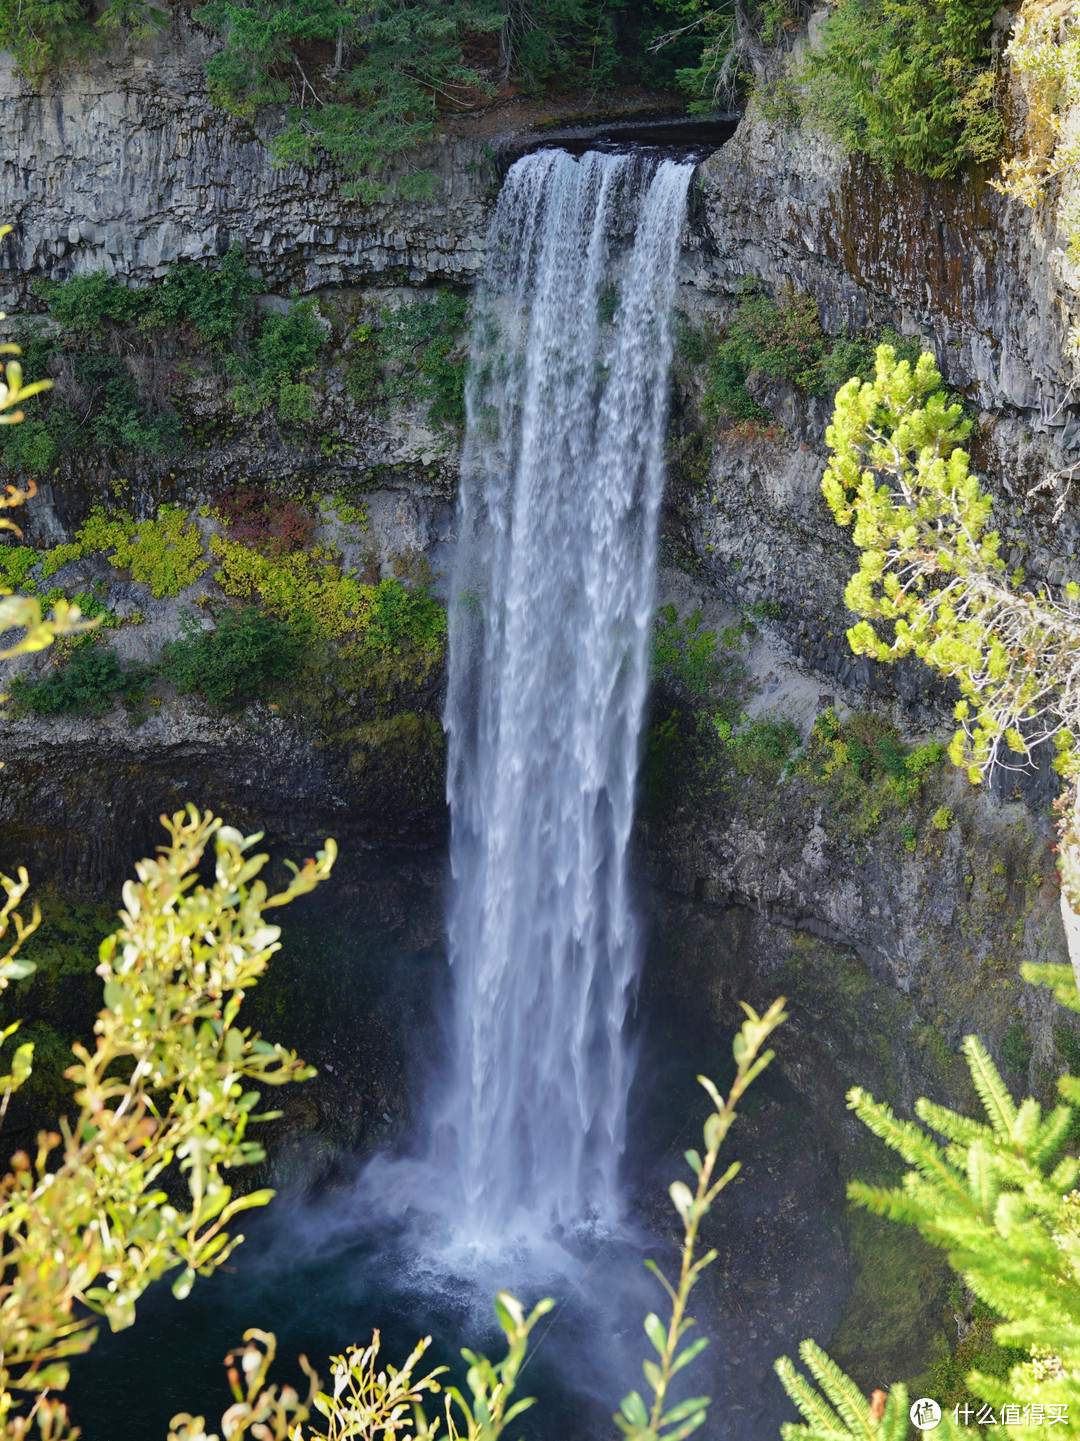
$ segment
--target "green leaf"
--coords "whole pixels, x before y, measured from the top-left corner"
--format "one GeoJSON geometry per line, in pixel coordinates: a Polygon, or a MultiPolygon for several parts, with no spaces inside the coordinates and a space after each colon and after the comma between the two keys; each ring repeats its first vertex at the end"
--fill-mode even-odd
{"type": "Polygon", "coordinates": [[[711,1402],[711,1397],[697,1397],[682,1401],[662,1416],[661,1425],[672,1425],[699,1411],[704,1412],[711,1402]]]}
{"type": "Polygon", "coordinates": [[[620,1409],[627,1421],[636,1426],[645,1427],[648,1423],[648,1413],[644,1402],[638,1392],[633,1391],[621,1400],[620,1409]]]}
{"type": "Polygon", "coordinates": [[[673,1360],[670,1370],[672,1376],[696,1358],[709,1344],[708,1337],[700,1336],[687,1345],[673,1360]]]}
{"type": "Polygon", "coordinates": [[[663,1356],[667,1346],[667,1331],[655,1313],[649,1313],[644,1320],[644,1329],[649,1339],[658,1353],[663,1356]]]}
{"type": "Polygon", "coordinates": [[[685,1183],[677,1180],[669,1186],[669,1194],[678,1213],[685,1223],[691,1218],[695,1202],[694,1197],[685,1183]]]}
{"type": "Polygon", "coordinates": [[[172,1288],[172,1293],[176,1299],[184,1299],[190,1294],[195,1278],[195,1272],[191,1267],[187,1267],[173,1283],[172,1288]]]}

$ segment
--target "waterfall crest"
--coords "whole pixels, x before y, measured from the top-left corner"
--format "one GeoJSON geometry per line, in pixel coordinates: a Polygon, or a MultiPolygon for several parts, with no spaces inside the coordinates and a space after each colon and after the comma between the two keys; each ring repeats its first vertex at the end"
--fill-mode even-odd
{"type": "Polygon", "coordinates": [[[692,165],[641,154],[587,154],[579,160],[550,149],[515,163],[501,189],[474,321],[457,558],[450,610],[450,670],[447,708],[452,879],[448,933],[455,991],[451,1075],[434,1122],[433,1150],[457,1239],[483,1246],[558,1226],[615,1222],[631,1067],[624,1031],[637,965],[637,944],[626,871],[647,666],[672,343],[670,309],[692,165]]]}

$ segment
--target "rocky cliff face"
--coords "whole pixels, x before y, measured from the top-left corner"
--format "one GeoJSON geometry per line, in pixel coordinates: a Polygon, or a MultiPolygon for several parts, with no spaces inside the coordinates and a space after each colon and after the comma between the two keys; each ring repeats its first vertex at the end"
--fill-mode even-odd
{"type": "Polygon", "coordinates": [[[2,263],[8,290],[22,290],[30,273],[62,278],[76,270],[103,268],[139,283],[161,275],[171,260],[220,256],[235,239],[256,255],[266,276],[283,292],[391,278],[411,282],[470,279],[480,267],[492,175],[482,143],[448,138],[421,159],[437,178],[434,199],[411,202],[393,194],[385,203],[365,204],[342,197],[340,179],[331,168],[274,167],[266,142],[280,123],[276,112],[264,112],[253,126],[228,116],[208,102],[202,66],[214,47],[210,35],[179,11],[165,32],[104,55],[35,89],[15,75],[8,55],[0,72],[0,93],[7,121],[0,156],[0,213],[20,228],[2,263]]]}
{"type": "MultiPolygon", "coordinates": [[[[1075,396],[1076,367],[1065,341],[1077,316],[1079,275],[1065,256],[1051,210],[1031,211],[995,192],[987,174],[968,175],[955,185],[901,173],[890,178],[858,159],[839,156],[811,135],[792,134],[750,115],[731,142],[702,164],[690,247],[685,257],[683,303],[689,313],[723,317],[744,277],[759,277],[778,294],[788,284],[813,296],[828,334],[851,334],[889,324],[931,346],[946,380],[977,415],[971,453],[995,496],[994,518],[1010,565],[1022,564],[1031,578],[1059,584],[1075,572],[1080,515],[1073,503],[1055,515],[1072,467],[1080,460],[1080,404],[1075,396]],[[1031,491],[1056,474],[1057,484],[1031,491]]],[[[778,423],[749,436],[720,431],[705,484],[685,485],[673,501],[673,519],[701,570],[723,592],[744,602],[771,600],[781,609],[775,627],[801,665],[830,674],[841,685],[905,705],[909,724],[927,724],[941,696],[923,670],[882,669],[849,653],[842,593],[857,554],[829,515],[819,492],[829,397],[809,397],[784,384],[758,379],[757,394],[778,423]]]]}

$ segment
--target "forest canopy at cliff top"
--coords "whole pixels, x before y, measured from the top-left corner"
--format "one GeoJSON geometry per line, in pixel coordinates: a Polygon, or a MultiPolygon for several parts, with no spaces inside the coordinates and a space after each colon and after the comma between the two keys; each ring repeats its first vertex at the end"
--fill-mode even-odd
{"type": "MultiPolygon", "coordinates": [[[[369,201],[382,193],[389,162],[403,156],[397,188],[423,196],[435,179],[407,158],[447,117],[482,111],[506,93],[589,95],[621,86],[680,93],[692,114],[726,108],[757,85],[774,117],[794,123],[803,113],[848,148],[861,150],[880,161],[946,177],[968,162],[994,159],[1004,137],[990,47],[995,0],[839,0],[825,28],[825,45],[794,71],[783,59],[811,8],[810,0],[532,0],[211,0],[192,11],[197,22],[221,38],[222,46],[205,65],[211,102],[242,118],[264,105],[284,106],[285,123],[272,145],[277,162],[313,164],[320,153],[337,162],[352,192],[369,201]]],[[[14,52],[21,72],[34,80],[61,66],[81,63],[102,46],[109,31],[148,33],[168,23],[168,10],[137,0],[0,0],[0,45],[14,52]]]]}

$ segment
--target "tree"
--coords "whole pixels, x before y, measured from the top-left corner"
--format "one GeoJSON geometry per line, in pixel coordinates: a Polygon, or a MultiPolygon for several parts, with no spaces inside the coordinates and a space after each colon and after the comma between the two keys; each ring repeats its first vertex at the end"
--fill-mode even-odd
{"type": "MultiPolygon", "coordinates": [[[[881,345],[872,383],[852,379],[839,390],[827,440],[832,453],[821,485],[838,523],[852,525],[861,565],[846,587],[846,604],[863,618],[847,632],[852,649],[886,662],[914,655],[957,683],[961,693],[951,755],[979,783],[995,765],[1025,763],[1034,745],[1054,739],[1058,769],[1068,778],[1071,812],[1062,843],[1062,903],[1073,966],[1024,965],[1025,979],[1052,986],[1060,1002],[1079,1011],[1077,774],[1080,769],[1080,590],[1026,589],[1022,572],[1007,576],[997,534],[988,530],[991,501],[970,471],[968,454],[959,446],[971,430],[959,404],[948,401],[929,353],[912,366],[881,345]]],[[[978,1037],[968,1036],[963,1048],[987,1120],[977,1121],[920,1098],[915,1107],[921,1126],[901,1119],[858,1087],[848,1093],[849,1108],[912,1168],[896,1188],[850,1184],[849,1199],[876,1213],[916,1226],[982,1301],[1001,1317],[994,1340],[1027,1350],[1031,1358],[1011,1368],[1008,1382],[975,1371],[965,1381],[990,1414],[966,1406],[940,1420],[942,1436],[973,1435],[960,1421],[1007,1425],[1020,1437],[1033,1436],[1080,1405],[1080,1160],[1068,1153],[1080,1091],[1080,1079],[1066,1074],[1057,1082],[1063,1103],[1046,1116],[1031,1097],[1017,1107],[978,1037]]],[[[782,1357],[776,1371],[807,1423],[783,1427],[784,1441],[842,1441],[848,1437],[898,1441],[909,1434],[907,1389],[900,1385],[867,1399],[814,1342],[804,1342],[800,1353],[820,1391],[782,1357]]]]}
{"type": "MultiPolygon", "coordinates": [[[[1060,847],[1062,912],[1076,979],[1080,982],[1080,835],[1076,805],[1076,780],[1080,763],[1080,589],[1072,582],[1056,595],[1048,586],[1027,588],[1022,570],[1008,576],[997,533],[988,529],[992,502],[970,470],[969,456],[960,444],[972,429],[960,406],[946,397],[931,355],[925,352],[914,368],[896,360],[892,346],[878,347],[874,381],[850,380],[840,389],[827,439],[832,452],[821,486],[838,524],[852,526],[861,561],[845,592],[846,605],[863,619],[847,632],[852,649],[886,663],[913,655],[955,682],[961,692],[950,756],[978,784],[997,766],[1026,766],[1034,746],[1053,740],[1056,767],[1067,780],[1066,822],[1060,847]]],[[[1024,968],[1027,978],[1055,985],[1060,999],[1075,1002],[1075,982],[1062,968],[1024,968]]]]}

